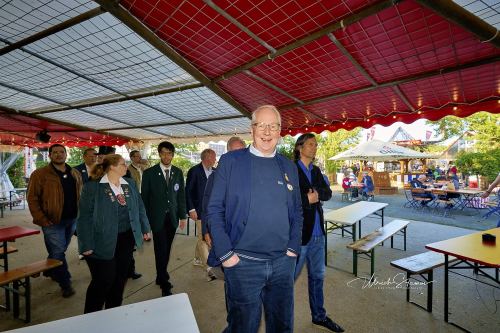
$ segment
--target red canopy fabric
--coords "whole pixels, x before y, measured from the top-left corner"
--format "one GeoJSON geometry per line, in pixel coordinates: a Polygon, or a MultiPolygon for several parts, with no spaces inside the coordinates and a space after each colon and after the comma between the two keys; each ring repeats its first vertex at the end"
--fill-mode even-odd
{"type": "Polygon", "coordinates": [[[69,147],[99,146],[104,145],[108,146],[117,145],[121,146],[127,142],[127,140],[97,133],[89,131],[81,131],[75,128],[29,117],[20,115],[13,115],[0,111],[0,117],[1,121],[0,128],[0,145],[12,145],[34,147],[46,147],[57,143],[69,147]],[[37,141],[35,137],[37,133],[44,129],[47,130],[51,138],[49,143],[44,143],[37,141]]]}
{"type": "Polygon", "coordinates": [[[283,123],[282,134],[294,134],[307,131],[320,132],[324,130],[351,129],[357,126],[368,128],[376,124],[389,125],[397,121],[409,123],[421,118],[437,120],[447,115],[463,117],[479,111],[500,112],[498,81],[500,77],[499,50],[490,43],[478,40],[476,36],[412,0],[395,2],[349,0],[343,1],[254,1],[250,0],[228,1],[167,1],[123,0],[120,4],[249,111],[263,104],[275,104],[281,111],[283,123]],[[340,28],[298,45],[294,43],[336,22],[340,24],[340,28]],[[354,17],[363,11],[383,3],[387,4],[385,8],[354,22],[354,17]],[[276,57],[272,51],[289,48],[276,57]],[[264,62],[257,60],[268,55],[264,62]]]}

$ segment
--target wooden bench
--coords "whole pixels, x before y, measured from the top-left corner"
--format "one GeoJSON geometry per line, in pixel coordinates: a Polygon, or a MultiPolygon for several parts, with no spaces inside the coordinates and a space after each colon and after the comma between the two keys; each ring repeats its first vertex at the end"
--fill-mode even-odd
{"type": "MultiPolygon", "coordinates": [[[[428,312],[432,312],[433,286],[433,269],[441,266],[445,264],[445,257],[443,254],[431,251],[430,251],[409,257],[396,260],[391,262],[391,265],[399,269],[406,271],[406,298],[407,302],[411,303],[428,311],[428,312]],[[409,281],[412,275],[416,275],[418,274],[423,278],[427,284],[427,309],[421,305],[410,300],[410,291],[411,287],[409,281]],[[423,275],[427,273],[427,277],[423,275]]],[[[450,262],[458,260],[450,255],[449,260],[450,262]]]]}
{"type": "MultiPolygon", "coordinates": [[[[7,252],[6,250],[7,254],[9,254],[14,253],[18,251],[15,247],[9,246],[7,246],[7,252]]],[[[0,258],[3,258],[4,253],[4,249],[3,246],[0,246],[0,258]]]]}
{"type": "Polygon", "coordinates": [[[406,251],[406,229],[410,221],[397,219],[369,234],[346,246],[353,250],[353,272],[357,277],[357,268],[358,256],[364,255],[371,259],[371,272],[370,279],[372,279],[374,275],[375,259],[375,247],[390,238],[391,240],[391,248],[393,248],[393,236],[400,232],[404,238],[404,251],[406,251]]]}
{"type": "Polygon", "coordinates": [[[399,193],[397,187],[393,187],[389,186],[390,187],[375,186],[375,194],[380,195],[391,195],[399,193]]]}
{"type": "Polygon", "coordinates": [[[25,322],[29,323],[31,319],[31,290],[30,277],[35,277],[40,275],[41,273],[62,265],[62,261],[53,259],[48,259],[36,262],[15,269],[0,273],[0,287],[12,292],[13,292],[13,312],[14,318],[19,318],[19,296],[23,296],[25,299],[25,322]],[[18,289],[24,287],[24,292],[18,289]],[[10,285],[12,282],[12,288],[10,285]]]}

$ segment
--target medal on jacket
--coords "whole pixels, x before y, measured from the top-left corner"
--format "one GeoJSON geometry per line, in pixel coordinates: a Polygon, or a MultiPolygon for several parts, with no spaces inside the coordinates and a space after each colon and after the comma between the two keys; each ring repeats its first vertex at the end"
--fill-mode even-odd
{"type": "Polygon", "coordinates": [[[287,183],[289,183],[290,182],[288,177],[286,173],[285,172],[284,177],[287,183]]]}
{"type": "Polygon", "coordinates": [[[126,204],[125,196],[121,193],[116,195],[117,200],[120,205],[125,206],[126,204]]]}

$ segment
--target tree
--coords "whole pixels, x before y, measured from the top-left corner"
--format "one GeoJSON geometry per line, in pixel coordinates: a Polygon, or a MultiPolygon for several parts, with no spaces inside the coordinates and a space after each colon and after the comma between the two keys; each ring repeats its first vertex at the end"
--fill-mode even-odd
{"type": "Polygon", "coordinates": [[[352,148],[358,144],[360,140],[360,136],[361,128],[357,128],[350,131],[342,129],[335,132],[329,132],[325,135],[318,135],[318,145],[317,158],[324,163],[325,169],[328,174],[336,172],[340,168],[344,162],[342,161],[332,161],[327,159],[333,156],[348,149],[352,148]]]}
{"type": "Polygon", "coordinates": [[[74,147],[72,148],[67,148],[68,156],[66,163],[71,166],[73,167],[83,163],[83,154],[85,150],[86,149],[90,147],[74,147]]]}
{"type": "Polygon", "coordinates": [[[496,148],[487,152],[463,152],[459,154],[455,163],[458,169],[463,173],[471,175],[482,175],[487,177],[489,181],[493,181],[499,173],[500,169],[500,148],[496,148]]]}
{"type": "Polygon", "coordinates": [[[282,142],[278,145],[277,150],[277,152],[287,157],[291,160],[293,161],[293,155],[295,143],[296,140],[291,136],[289,135],[285,135],[287,136],[282,137],[282,142]]]}
{"type": "Polygon", "coordinates": [[[14,164],[7,171],[8,176],[11,181],[14,188],[22,188],[26,186],[25,180],[24,167],[24,157],[20,156],[14,164]]]}
{"type": "Polygon", "coordinates": [[[474,148],[480,152],[484,152],[500,147],[500,143],[498,139],[500,136],[500,115],[483,112],[478,112],[466,118],[458,118],[454,116],[447,116],[438,121],[427,121],[428,125],[432,126],[437,134],[442,134],[444,139],[463,134],[466,131],[471,131],[472,135],[472,139],[476,141],[474,148]]]}

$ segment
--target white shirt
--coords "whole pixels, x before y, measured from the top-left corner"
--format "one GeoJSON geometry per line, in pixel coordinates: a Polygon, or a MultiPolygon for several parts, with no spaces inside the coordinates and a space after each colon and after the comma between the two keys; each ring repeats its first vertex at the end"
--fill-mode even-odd
{"type": "Polygon", "coordinates": [[[274,157],[276,154],[276,148],[271,155],[265,155],[261,153],[258,149],[253,146],[253,143],[249,148],[250,153],[251,153],[256,156],[270,158],[274,157]]]}
{"type": "Polygon", "coordinates": [[[122,189],[121,185],[128,185],[128,182],[120,176],[120,186],[116,186],[112,183],[110,182],[108,177],[106,173],[102,178],[101,177],[100,183],[108,183],[110,186],[112,190],[116,197],[119,194],[124,194],[123,187],[122,189]]]}
{"type": "Polygon", "coordinates": [[[203,166],[204,171],[207,178],[208,180],[208,178],[212,172],[213,170],[213,168],[210,168],[208,169],[203,166]]]}
{"type": "Polygon", "coordinates": [[[160,166],[163,173],[163,177],[166,178],[166,173],[168,169],[169,173],[169,177],[170,177],[172,173],[171,174],[171,169],[172,165],[166,166],[161,163],[160,162],[160,166]]]}

